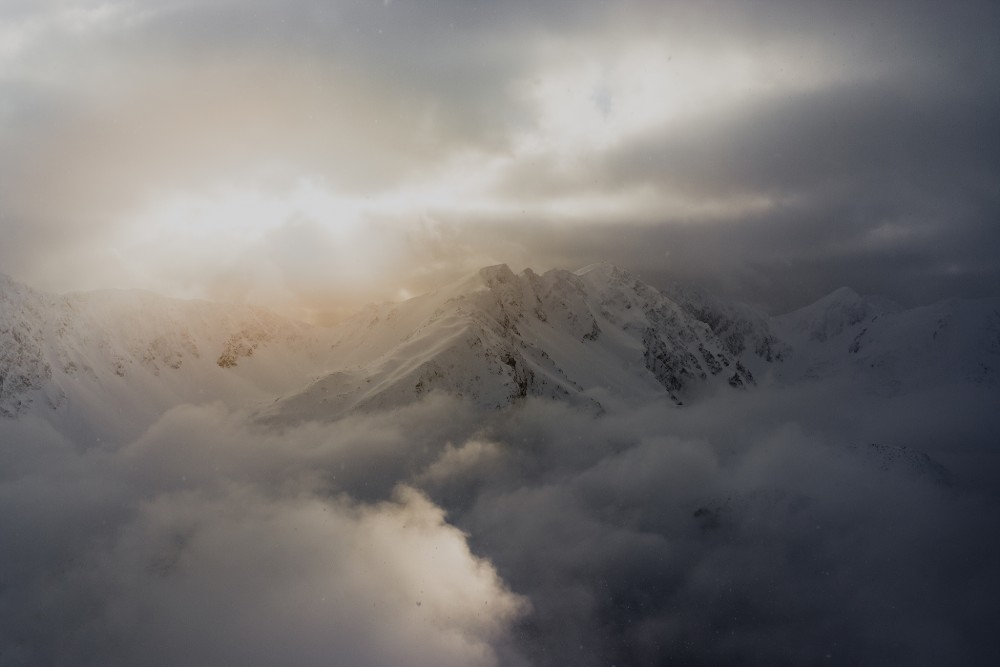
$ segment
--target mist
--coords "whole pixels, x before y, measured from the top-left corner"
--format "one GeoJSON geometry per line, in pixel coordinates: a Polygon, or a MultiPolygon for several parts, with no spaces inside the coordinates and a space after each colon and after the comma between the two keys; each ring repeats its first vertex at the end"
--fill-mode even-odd
{"type": "Polygon", "coordinates": [[[0,662],[98,664],[110,662],[284,664],[422,665],[697,664],[985,664],[997,653],[993,632],[1000,581],[994,558],[1000,499],[990,481],[998,469],[993,445],[1000,419],[974,387],[952,387],[904,397],[851,396],[833,382],[817,382],[795,391],[774,387],[743,394],[720,393],[686,409],[657,403],[598,414],[535,398],[505,413],[485,413],[456,398],[436,395],[406,408],[278,427],[217,404],[173,408],[134,441],[115,446],[80,443],[31,418],[1,423],[0,529],[11,538],[2,566],[0,662]]]}
{"type": "Polygon", "coordinates": [[[73,664],[450,666],[767,665],[1000,665],[1000,485],[1000,130],[1000,4],[994,0],[745,1],[555,0],[1,0],[0,13],[0,667],[73,664]]]}

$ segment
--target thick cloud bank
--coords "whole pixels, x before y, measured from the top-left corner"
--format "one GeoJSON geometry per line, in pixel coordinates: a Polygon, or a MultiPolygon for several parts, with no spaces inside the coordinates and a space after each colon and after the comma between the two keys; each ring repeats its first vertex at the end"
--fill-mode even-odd
{"type": "Polygon", "coordinates": [[[529,652],[537,664],[846,664],[982,664],[990,661],[1000,575],[995,563],[997,500],[958,490],[949,474],[921,455],[901,448],[857,445],[819,424],[770,421],[776,415],[747,414],[755,406],[716,402],[714,412],[680,420],[658,411],[629,414],[627,419],[586,419],[557,407],[537,405],[525,411],[517,424],[498,429],[496,442],[521,442],[504,457],[477,441],[468,446],[471,463],[436,488],[474,539],[474,547],[492,558],[510,585],[531,595],[535,612],[525,621],[529,652]],[[482,478],[485,489],[462,495],[472,476],[482,478]],[[684,432],[701,419],[701,436],[684,432]]]}
{"type": "Polygon", "coordinates": [[[140,440],[117,452],[83,451],[32,424],[4,424],[3,479],[0,483],[0,524],[6,537],[0,573],[0,664],[136,664],[159,665],[206,664],[496,665],[498,645],[511,622],[527,609],[525,600],[508,592],[488,563],[471,555],[461,532],[445,523],[442,510],[413,488],[400,485],[384,501],[362,504],[328,484],[351,458],[335,456],[340,447],[378,447],[338,428],[273,437],[244,426],[220,409],[185,407],[169,413],[140,440]],[[329,458],[323,468],[313,456],[329,458]]]}
{"type": "Polygon", "coordinates": [[[995,397],[976,387],[944,388],[920,394],[852,397],[830,384],[713,396],[686,408],[652,405],[597,416],[555,403],[531,400],[506,413],[480,413],[454,399],[436,396],[404,409],[273,429],[217,406],[186,406],[170,411],[137,440],[115,449],[84,448],[38,423],[5,421],[1,426],[0,529],[7,538],[0,570],[0,665],[47,664],[656,665],[794,664],[989,665],[996,656],[1000,569],[996,562],[998,512],[995,397]]]}

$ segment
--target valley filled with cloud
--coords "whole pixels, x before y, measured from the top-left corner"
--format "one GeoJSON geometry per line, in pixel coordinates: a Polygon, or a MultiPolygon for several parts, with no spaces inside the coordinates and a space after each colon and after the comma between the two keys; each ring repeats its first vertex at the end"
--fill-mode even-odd
{"type": "Polygon", "coordinates": [[[218,306],[208,320],[202,304],[123,293],[51,298],[8,283],[5,325],[18,333],[6,341],[4,375],[17,380],[42,363],[40,387],[5,393],[8,415],[0,423],[0,528],[9,538],[0,570],[0,661],[4,664],[274,664],[431,665],[860,664],[983,664],[996,650],[992,629],[1000,576],[994,557],[999,516],[998,312],[993,302],[958,302],[914,311],[842,291],[784,318],[765,318],[694,291],[674,290],[673,301],[613,266],[521,276],[494,266],[453,287],[349,320],[337,330],[305,329],[250,309],[218,306]],[[329,363],[373,359],[367,367],[306,379],[293,371],[329,335],[339,341],[320,345],[329,363]],[[115,413],[118,391],[161,411],[115,413]],[[123,326],[138,304],[146,311],[147,329],[123,326]],[[261,377],[278,397],[246,398],[261,377]],[[586,364],[620,368],[622,375],[587,375],[586,364]],[[40,361],[28,355],[32,335],[45,346],[40,361]],[[279,361],[284,391],[266,373],[279,361]],[[188,385],[216,388],[192,397],[188,385]],[[111,320],[88,319],[94,307],[111,320]]]}
{"type": "Polygon", "coordinates": [[[342,665],[347,666],[1000,665],[1000,224],[1000,4],[992,0],[703,0],[0,0],[0,665],[342,665]]]}
{"type": "MultiPolygon", "coordinates": [[[[532,664],[744,664],[748,656],[776,664],[887,664],[982,663],[994,651],[991,613],[1000,585],[995,559],[997,523],[995,416],[986,423],[919,423],[922,405],[860,399],[837,416],[826,412],[831,393],[814,387],[806,396],[775,391],[749,397],[708,399],[687,415],[654,406],[604,417],[535,399],[510,414],[485,416],[454,398],[436,397],[400,410],[273,430],[217,405],[175,408],[137,439],[113,450],[72,442],[37,422],[3,423],[2,525],[9,538],[2,567],[4,664],[188,663],[421,665],[532,664]],[[948,471],[910,446],[926,446],[956,465],[948,471]],[[961,468],[969,460],[990,462],[990,470],[961,468]],[[913,432],[928,429],[925,442],[913,443],[913,432]],[[866,441],[877,432],[884,451],[866,441]]],[[[975,416],[988,414],[974,394],[964,397],[975,416]]]]}

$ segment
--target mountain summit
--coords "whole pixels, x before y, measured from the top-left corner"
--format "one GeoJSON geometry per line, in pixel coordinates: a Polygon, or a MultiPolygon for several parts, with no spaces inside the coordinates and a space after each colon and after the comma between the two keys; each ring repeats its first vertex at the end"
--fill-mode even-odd
{"type": "Polygon", "coordinates": [[[340,326],[344,333],[337,347],[341,367],[294,395],[282,399],[268,410],[270,420],[324,414],[336,417],[352,409],[397,406],[433,391],[448,392],[494,409],[509,405],[529,395],[600,407],[605,401],[645,399],[664,395],[677,404],[706,387],[721,383],[743,388],[754,384],[752,373],[726,349],[709,326],[686,313],[670,299],[622,269],[609,265],[594,265],[577,272],[553,270],[540,275],[528,269],[517,275],[505,264],[485,268],[455,285],[376,312],[370,311],[340,326]]]}
{"type": "Polygon", "coordinates": [[[576,271],[514,272],[506,265],[489,266],[451,285],[401,303],[373,305],[332,329],[303,325],[255,307],[169,299],[143,292],[111,291],[61,296],[43,294],[7,278],[0,279],[0,417],[13,418],[32,412],[61,428],[94,433],[135,433],[173,405],[220,400],[230,405],[255,406],[260,419],[273,423],[335,419],[352,411],[400,407],[438,391],[489,409],[504,408],[531,396],[563,401],[597,410],[650,401],[679,406],[712,392],[749,390],[759,381],[786,383],[849,375],[862,390],[889,394],[909,386],[945,381],[1000,387],[1000,304],[997,300],[949,301],[908,311],[877,297],[862,297],[845,287],[791,314],[772,318],[749,307],[720,300],[696,286],[673,285],[661,292],[620,267],[600,262],[576,271]]]}

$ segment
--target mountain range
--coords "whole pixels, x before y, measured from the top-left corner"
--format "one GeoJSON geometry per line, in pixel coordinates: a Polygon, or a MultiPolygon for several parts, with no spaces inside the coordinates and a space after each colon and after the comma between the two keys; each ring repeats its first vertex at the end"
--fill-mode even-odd
{"type": "Polygon", "coordinates": [[[403,302],[372,305],[333,329],[289,320],[257,307],[171,299],[140,291],[108,291],[63,295],[41,293],[6,277],[0,277],[0,415],[7,419],[31,412],[60,427],[101,437],[129,437],[173,405],[214,401],[252,409],[262,421],[279,424],[307,420],[332,420],[354,411],[397,407],[441,391],[492,409],[507,407],[528,396],[564,401],[597,411],[640,402],[659,402],[676,409],[718,391],[754,391],[757,384],[784,384],[839,377],[865,391],[886,394],[932,383],[969,382],[995,389],[1000,386],[1000,299],[952,300],[912,309],[842,288],[799,310],[778,316],[719,299],[696,286],[675,284],[659,291],[620,267],[601,263],[575,271],[513,272],[505,265],[487,267],[454,284],[403,302]]]}
{"type": "MultiPolygon", "coordinates": [[[[440,289],[402,302],[371,305],[333,328],[300,323],[253,306],[170,299],[137,290],[50,295],[0,276],[0,525],[8,539],[0,567],[0,664],[133,664],[165,650],[158,664],[320,664],[395,640],[408,652],[415,636],[441,636],[462,646],[476,636],[486,665],[784,664],[990,664],[996,615],[999,457],[995,446],[1000,400],[1000,299],[953,300],[912,308],[842,288],[794,312],[777,315],[717,297],[696,284],[671,284],[658,289],[618,266],[595,264],[576,271],[514,272],[505,265],[487,267],[440,289]],[[919,629],[920,641],[898,633],[901,626],[919,629]],[[358,631],[349,621],[370,614],[358,631]]],[[[395,657],[358,664],[401,664],[395,657]]]]}

